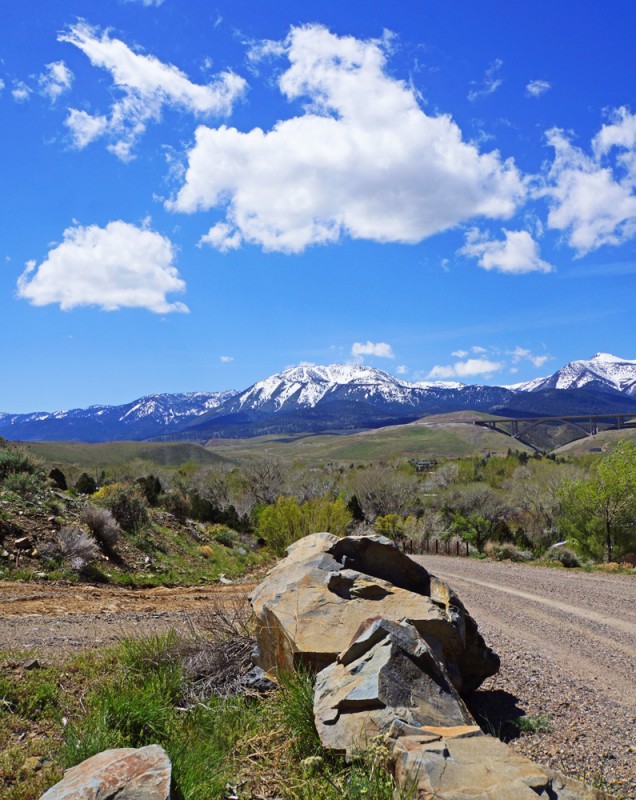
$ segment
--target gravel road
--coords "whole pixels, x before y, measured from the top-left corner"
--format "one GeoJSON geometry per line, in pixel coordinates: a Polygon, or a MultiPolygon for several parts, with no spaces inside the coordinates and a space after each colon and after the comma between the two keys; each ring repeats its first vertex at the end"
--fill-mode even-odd
{"type": "Polygon", "coordinates": [[[495,732],[511,728],[506,722],[522,713],[546,721],[550,730],[524,734],[510,742],[514,748],[532,758],[571,775],[611,789],[618,797],[636,798],[636,576],[573,572],[558,569],[439,556],[422,556],[415,559],[453,588],[474,618],[487,641],[503,659],[500,673],[486,682],[475,698],[474,713],[486,713],[495,732]]]}

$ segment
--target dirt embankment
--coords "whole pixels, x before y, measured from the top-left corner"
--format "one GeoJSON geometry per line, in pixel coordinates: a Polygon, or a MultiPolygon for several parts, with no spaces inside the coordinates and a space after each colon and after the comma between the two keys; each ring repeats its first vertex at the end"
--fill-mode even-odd
{"type": "Polygon", "coordinates": [[[636,577],[631,575],[591,574],[507,563],[495,563],[440,556],[417,557],[429,570],[448,582],[477,621],[486,640],[502,657],[501,671],[482,686],[483,705],[491,716],[494,733],[522,711],[544,730],[522,735],[511,743],[515,748],[534,759],[603,786],[609,786],[618,797],[636,798],[636,577]]]}

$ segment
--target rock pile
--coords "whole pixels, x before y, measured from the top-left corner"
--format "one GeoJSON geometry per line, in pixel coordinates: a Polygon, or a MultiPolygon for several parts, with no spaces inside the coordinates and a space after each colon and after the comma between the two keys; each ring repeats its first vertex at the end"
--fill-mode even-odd
{"type": "Polygon", "coordinates": [[[499,669],[499,657],[487,647],[474,621],[451,589],[401,552],[390,540],[380,536],[353,536],[340,539],[324,532],[303,538],[288,549],[288,557],[274,567],[250,597],[257,619],[256,664],[273,674],[303,665],[317,671],[314,699],[315,725],[325,749],[350,756],[364,751],[374,738],[384,734],[393,747],[396,783],[416,800],[439,798],[445,800],[520,800],[540,797],[549,800],[598,800],[606,795],[560,775],[517,754],[499,740],[481,733],[462,698],[499,669]]]}
{"type": "Polygon", "coordinates": [[[466,693],[475,689],[499,669],[499,658],[486,645],[474,621],[455,594],[442,582],[405,555],[388,539],[376,535],[339,538],[329,533],[318,533],[306,537],[289,546],[287,558],[274,567],[250,597],[257,620],[257,664],[267,671],[289,670],[300,664],[318,671],[334,662],[370,620],[379,617],[391,621],[407,620],[436,651],[450,680],[457,691],[466,693]]]}

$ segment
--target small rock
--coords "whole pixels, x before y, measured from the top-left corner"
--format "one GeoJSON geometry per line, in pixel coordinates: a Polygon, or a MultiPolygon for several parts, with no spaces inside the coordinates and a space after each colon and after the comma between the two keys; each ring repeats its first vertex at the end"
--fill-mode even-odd
{"type": "Polygon", "coordinates": [[[14,545],[17,549],[22,550],[32,550],[33,546],[31,539],[28,537],[22,537],[14,540],[14,545]]]}
{"type": "Polygon", "coordinates": [[[241,678],[240,682],[243,689],[253,691],[264,694],[271,691],[276,688],[277,684],[272,680],[267,675],[260,667],[253,667],[246,675],[241,678]]]}
{"type": "Polygon", "coordinates": [[[24,664],[23,669],[27,671],[28,671],[41,668],[40,667],[40,662],[36,659],[32,659],[24,664]]]}
{"type": "Polygon", "coordinates": [[[104,751],[67,770],[61,780],[42,795],[41,800],[103,800],[116,798],[120,800],[170,800],[171,763],[164,749],[156,744],[137,749],[131,748],[123,748],[104,751]]]}

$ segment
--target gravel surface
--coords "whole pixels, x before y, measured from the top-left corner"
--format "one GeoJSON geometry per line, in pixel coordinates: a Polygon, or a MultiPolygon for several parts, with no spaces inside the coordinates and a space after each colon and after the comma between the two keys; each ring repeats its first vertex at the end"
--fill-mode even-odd
{"type": "Polygon", "coordinates": [[[494,734],[512,735],[511,746],[528,757],[625,798],[636,798],[636,576],[573,572],[557,569],[438,556],[422,556],[415,559],[451,585],[478,623],[483,636],[502,658],[501,672],[486,682],[472,700],[473,712],[482,719],[486,717],[494,734]],[[510,721],[524,714],[545,730],[519,734],[510,721]]]}

